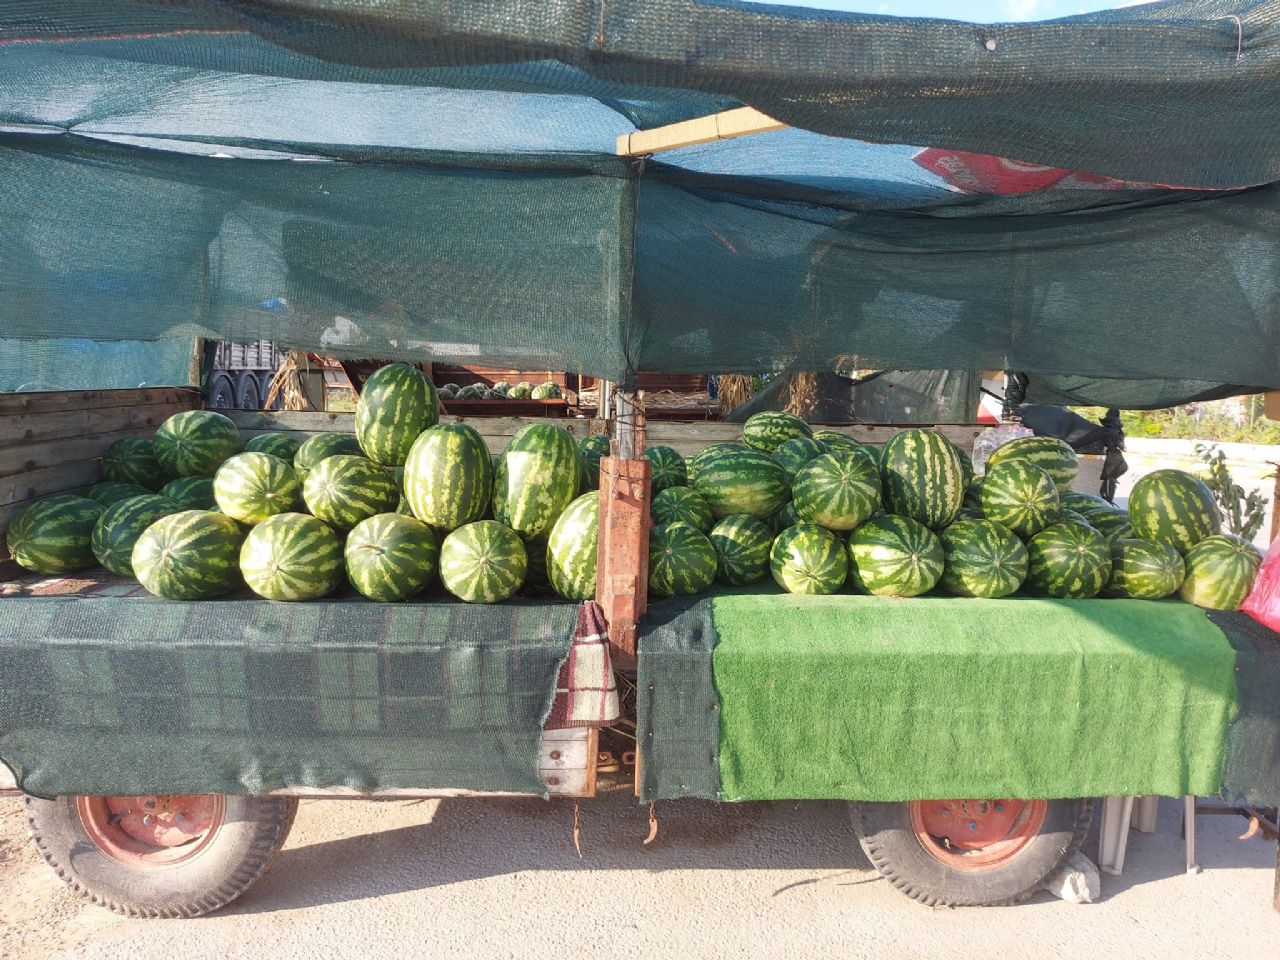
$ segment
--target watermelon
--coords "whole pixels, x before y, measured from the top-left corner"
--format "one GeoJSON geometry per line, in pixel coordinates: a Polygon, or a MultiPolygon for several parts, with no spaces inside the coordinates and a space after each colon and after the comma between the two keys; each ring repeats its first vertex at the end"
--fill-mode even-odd
{"type": "Polygon", "coordinates": [[[562,398],[562,393],[560,387],[555,383],[551,381],[547,381],[533,388],[531,392],[530,398],[536,400],[545,400],[558,399],[562,398]]]}
{"type": "Polygon", "coordinates": [[[152,492],[147,488],[138,484],[115,482],[104,482],[93,485],[84,495],[88,498],[94,500],[105,507],[125,499],[146,495],[152,492]]]}
{"type": "Polygon", "coordinates": [[[909,429],[897,433],[885,444],[881,458],[881,473],[884,505],[888,513],[913,519],[932,529],[942,529],[953,521],[962,505],[965,486],[962,467],[953,445],[935,430],[909,429]]]}
{"type": "Polygon", "coordinates": [[[276,432],[267,432],[255,436],[246,442],[244,446],[244,452],[252,452],[265,453],[282,459],[292,467],[294,459],[300,446],[300,442],[287,434],[276,432]]]}
{"type": "Polygon", "coordinates": [[[962,503],[962,509],[966,508],[974,512],[977,517],[982,517],[981,492],[984,476],[974,477],[967,485],[962,503]]]}
{"type": "Polygon", "coordinates": [[[744,516],[730,516],[719,520],[711,530],[708,537],[717,554],[717,576],[721,582],[731,585],[743,585],[760,581],[769,569],[770,548],[775,537],[765,522],[755,518],[744,516]]]}
{"type": "Polygon", "coordinates": [[[718,442],[707,446],[692,457],[686,459],[686,472],[689,486],[694,486],[697,473],[702,464],[725,452],[736,451],[744,451],[750,449],[743,444],[731,442],[718,442]]]}
{"type": "Polygon", "coordinates": [[[775,536],[788,527],[803,522],[795,503],[793,499],[786,503],[781,509],[764,520],[771,532],[775,536]]]}
{"type": "Polygon", "coordinates": [[[445,533],[484,518],[488,512],[493,493],[493,464],[487,446],[478,432],[465,423],[436,424],[422,433],[413,445],[403,471],[405,497],[415,517],[445,533]]]}
{"type": "Polygon", "coordinates": [[[404,363],[393,363],[376,369],[366,381],[357,400],[354,422],[356,438],[365,455],[376,463],[394,466],[404,464],[414,442],[422,431],[436,424],[439,418],[439,405],[435,387],[421,370],[404,363]]]}
{"type": "Polygon", "coordinates": [[[344,556],[347,579],[354,588],[365,597],[380,602],[396,602],[405,600],[421,592],[436,575],[440,549],[436,535],[428,525],[413,517],[395,513],[383,513],[364,519],[353,528],[346,538],[344,556]]]}
{"type": "Polygon", "coordinates": [[[692,487],[708,504],[716,518],[739,514],[765,518],[779,510],[788,501],[790,484],[783,468],[769,454],[756,450],[722,450],[700,461],[692,487]]]}
{"type": "Polygon", "coordinates": [[[780,444],[773,452],[773,456],[783,468],[789,480],[793,480],[797,472],[809,462],[826,453],[830,452],[826,445],[811,437],[797,437],[780,444]]]}
{"type": "Polygon", "coordinates": [[[168,599],[181,600],[209,599],[228,593],[240,584],[239,553],[245,534],[240,524],[226,515],[213,511],[187,510],[163,517],[149,526],[135,542],[131,560],[136,579],[152,594],[168,599]]]}
{"type": "Polygon", "coordinates": [[[208,410],[192,410],[175,414],[163,422],[155,433],[154,452],[163,470],[170,476],[212,476],[224,461],[239,450],[241,445],[238,428],[227,416],[208,410]]]}
{"type": "Polygon", "coordinates": [[[295,511],[300,507],[302,491],[290,464],[281,458],[262,452],[245,452],[231,457],[220,467],[213,480],[214,498],[221,512],[241,522],[255,525],[276,514],[295,511]]]}
{"type": "Polygon", "coordinates": [[[952,446],[960,462],[963,480],[966,491],[975,478],[974,468],[970,456],[961,448],[952,441],[952,446]]]}
{"type": "Polygon", "coordinates": [[[6,539],[8,552],[19,565],[28,570],[47,575],[65,574],[92,566],[95,562],[92,539],[95,526],[104,510],[104,505],[90,498],[64,494],[44,498],[36,501],[17,514],[8,529],[6,539]]]}
{"type": "Polygon", "coordinates": [[[855,583],[872,594],[883,596],[913,597],[928,592],[937,584],[945,569],[945,554],[939,538],[923,524],[909,517],[888,514],[870,520],[853,531],[849,539],[851,570],[855,583]]]}
{"type": "Polygon", "coordinates": [[[566,429],[543,423],[533,423],[524,427],[513,436],[499,461],[493,492],[493,515],[525,538],[542,538],[548,535],[556,520],[577,494],[580,470],[576,444],[566,429]]]}
{"type": "Polygon", "coordinates": [[[849,560],[844,543],[830,531],[813,523],[800,523],[783,530],[773,541],[769,551],[769,568],[775,581],[791,594],[822,595],[835,593],[843,586],[848,576],[849,560]]]}
{"type": "Polygon", "coordinates": [[[184,510],[216,510],[212,478],[202,477],[185,477],[172,480],[161,488],[159,495],[176,503],[184,510]]]}
{"type": "Polygon", "coordinates": [[[866,457],[846,451],[821,455],[802,467],[792,482],[792,496],[797,512],[803,521],[839,531],[852,530],[871,517],[880,506],[880,478],[878,470],[866,457]]]}
{"type": "Polygon", "coordinates": [[[652,593],[657,597],[691,595],[704,591],[713,583],[717,572],[718,558],[711,541],[696,527],[678,520],[659,525],[649,532],[649,586],[652,593]]]}
{"type": "Polygon", "coordinates": [[[1114,510],[1118,509],[1115,505],[1099,496],[1081,493],[1071,490],[1059,490],[1060,503],[1063,508],[1074,510],[1087,518],[1092,511],[1099,510],[1114,510]]]}
{"type": "Polygon", "coordinates": [[[456,597],[469,603],[497,603],[510,598],[523,584],[528,566],[526,549],[520,537],[510,528],[495,520],[482,520],[461,526],[446,536],[440,550],[440,577],[445,588],[456,597]]]}
{"type": "Polygon", "coordinates": [[[1057,489],[1063,491],[1071,489],[1078,471],[1078,459],[1073,449],[1064,440],[1048,436],[1032,436],[1014,439],[993,450],[987,460],[986,469],[988,476],[993,467],[1011,460],[1019,460],[1031,463],[1041,468],[1052,478],[1057,489]]]}
{"type": "Polygon", "coordinates": [[[456,397],[459,389],[458,385],[453,383],[446,383],[437,387],[437,395],[438,399],[450,399],[456,397]]]}
{"type": "Polygon", "coordinates": [[[239,557],[240,569],[246,583],[255,593],[267,599],[281,601],[301,601],[317,599],[333,591],[343,579],[343,548],[338,536],[327,524],[313,516],[289,512],[274,515],[255,525],[244,540],[239,557]]]}
{"type": "Polygon", "coordinates": [[[1176,549],[1169,545],[1135,538],[1121,539],[1110,545],[1112,556],[1112,572],[1104,591],[1109,595],[1125,598],[1154,600],[1166,597],[1177,591],[1185,579],[1186,571],[1183,559],[1176,549]]]}
{"type": "Polygon", "coordinates": [[[1186,601],[1207,609],[1234,610],[1240,605],[1252,590],[1262,559],[1261,554],[1251,543],[1234,534],[1215,534],[1201,540],[1185,554],[1185,577],[1179,589],[1179,596],[1186,601]]]}
{"type": "Polygon", "coordinates": [[[110,446],[102,458],[101,467],[103,478],[108,481],[142,486],[150,492],[160,490],[169,478],[156,455],[154,441],[148,438],[127,437],[116,441],[110,446]]]}
{"type": "Polygon", "coordinates": [[[668,488],[687,485],[687,474],[684,458],[671,447],[658,445],[646,448],[645,459],[650,462],[652,477],[651,491],[655,495],[668,488]]]}
{"type": "Polygon", "coordinates": [[[512,399],[531,399],[534,387],[529,381],[520,381],[510,388],[507,395],[512,399]]]}
{"type": "Polygon", "coordinates": [[[500,380],[492,384],[491,389],[496,393],[506,396],[509,392],[512,386],[508,381],[500,380]]]}
{"type": "Polygon", "coordinates": [[[1001,524],[1025,539],[1034,535],[1057,520],[1060,510],[1058,495],[1054,481],[1046,471],[1026,460],[1007,460],[989,469],[985,475],[980,494],[983,517],[1001,524]]]}
{"type": "Polygon", "coordinates": [[[299,482],[304,483],[309,472],[317,464],[328,457],[336,455],[350,455],[363,456],[363,452],[356,438],[351,434],[328,433],[319,433],[307,438],[299,447],[293,461],[294,472],[299,482]]]}
{"type": "Polygon", "coordinates": [[[1093,529],[1088,520],[1081,514],[1073,510],[1060,508],[1057,515],[1055,522],[1067,522],[1076,523],[1089,528],[1093,529]]]}
{"type": "Polygon", "coordinates": [[[312,468],[303,485],[303,497],[310,513],[340,531],[348,531],[362,520],[377,514],[394,511],[399,501],[399,492],[394,481],[377,465],[363,456],[338,455],[325,458],[312,468]]]}
{"type": "Polygon", "coordinates": [[[116,502],[102,512],[94,526],[91,539],[91,549],[98,562],[109,571],[124,576],[133,577],[132,552],[137,540],[150,525],[161,518],[181,511],[181,506],[157,494],[146,494],[116,502]]]}
{"type": "Polygon", "coordinates": [[[705,534],[713,527],[715,520],[708,504],[697,492],[688,487],[679,486],[666,489],[653,498],[651,505],[651,517],[656,524],[664,524],[677,521],[688,523],[705,534]]]}
{"type": "Polygon", "coordinates": [[[558,595],[570,600],[587,600],[595,598],[598,543],[599,491],[592,491],[575,499],[553,525],[544,553],[550,585],[558,595]]]}
{"type": "Polygon", "coordinates": [[[1034,535],[1028,543],[1028,567],[1027,586],[1037,593],[1065,599],[1086,599],[1096,596],[1108,582],[1112,573],[1111,551],[1104,538],[1094,530],[1074,523],[1055,523],[1034,535]]]}
{"type": "Polygon", "coordinates": [[[1185,555],[1198,542],[1221,531],[1221,519],[1211,491],[1199,478],[1180,470],[1162,469],[1144,476],[1135,483],[1128,500],[1128,515],[1136,537],[1169,544],[1185,555]]]}
{"type": "Polygon", "coordinates": [[[812,437],[812,428],[802,419],[792,414],[780,411],[765,411],[749,416],[743,427],[743,443],[753,449],[771,453],[785,441],[799,437],[812,437]]]}
{"type": "Polygon", "coordinates": [[[861,450],[866,449],[864,445],[849,435],[830,429],[823,429],[813,433],[812,438],[825,446],[827,452],[834,452],[838,450],[861,450]]]}
{"type": "Polygon", "coordinates": [[[579,488],[581,492],[597,489],[599,485],[600,461],[610,455],[610,442],[608,437],[601,435],[593,435],[582,439],[577,443],[580,462],[580,479],[579,488]]]}
{"type": "Polygon", "coordinates": [[[945,567],[939,583],[950,593],[962,596],[996,598],[1007,596],[1017,591],[1025,580],[1028,567],[1028,553],[1021,540],[1009,529],[994,521],[983,519],[961,520],[944,529],[939,536],[945,553],[945,567]]]}
{"type": "Polygon", "coordinates": [[[1101,534],[1110,546],[1120,540],[1135,537],[1127,512],[1119,509],[1097,510],[1090,514],[1081,514],[1087,523],[1101,534]]]}

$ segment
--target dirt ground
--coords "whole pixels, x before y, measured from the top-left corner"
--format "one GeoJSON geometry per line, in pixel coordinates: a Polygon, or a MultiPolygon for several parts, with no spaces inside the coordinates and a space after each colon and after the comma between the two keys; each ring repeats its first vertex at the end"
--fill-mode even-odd
{"type": "Polygon", "coordinates": [[[1275,845],[1237,839],[1244,821],[1210,816],[1198,821],[1200,875],[1184,875],[1176,803],[1164,800],[1156,834],[1132,834],[1124,876],[1103,878],[1103,901],[1073,906],[1042,893],[1026,905],[996,909],[931,910],[899,896],[866,863],[850,830],[844,805],[833,803],[717,805],[692,801],[659,805],[660,832],[652,847],[640,845],[647,830],[645,813],[624,793],[583,804],[583,859],[578,860],[571,843],[572,805],[531,800],[458,800],[411,803],[303,802],[292,836],[269,875],[230,908],[198,920],[135,922],[81,901],[59,882],[28,841],[21,801],[0,799],[0,956],[8,960],[52,958],[271,958],[542,957],[566,959],[627,956],[697,958],[1002,958],[1232,958],[1277,956],[1280,916],[1270,910],[1275,845]]]}

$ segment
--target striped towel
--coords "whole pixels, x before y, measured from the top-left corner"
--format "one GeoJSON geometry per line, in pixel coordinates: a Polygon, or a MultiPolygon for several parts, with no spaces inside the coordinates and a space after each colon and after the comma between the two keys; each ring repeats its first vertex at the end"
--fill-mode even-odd
{"type": "Polygon", "coordinates": [[[544,729],[609,726],[620,718],[619,700],[608,647],[606,623],[601,606],[593,600],[580,605],[577,625],[568,656],[562,666],[557,683],[555,698],[544,729]]]}

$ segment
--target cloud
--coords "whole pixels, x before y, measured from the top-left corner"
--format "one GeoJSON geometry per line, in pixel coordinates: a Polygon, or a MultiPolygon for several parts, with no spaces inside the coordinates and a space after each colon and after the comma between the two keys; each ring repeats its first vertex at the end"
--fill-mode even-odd
{"type": "Polygon", "coordinates": [[[1041,12],[1041,0],[1003,0],[1006,14],[1010,20],[1028,20],[1035,19],[1041,12]]]}

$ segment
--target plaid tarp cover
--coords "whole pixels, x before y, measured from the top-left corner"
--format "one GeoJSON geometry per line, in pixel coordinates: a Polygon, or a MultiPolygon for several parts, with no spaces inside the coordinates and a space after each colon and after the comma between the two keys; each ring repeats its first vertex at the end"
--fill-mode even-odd
{"type": "MultiPolygon", "coordinates": [[[[343,786],[364,791],[397,788],[448,788],[546,793],[537,769],[538,746],[576,627],[578,605],[525,599],[487,607],[440,599],[384,606],[342,596],[304,604],[271,603],[247,596],[195,602],[170,602],[151,597],[130,581],[92,576],[85,579],[25,580],[0,586],[0,756],[32,794],[176,792],[257,793],[289,786],[343,786]]],[[[565,705],[566,713],[590,710],[585,702],[565,705]]]]}

